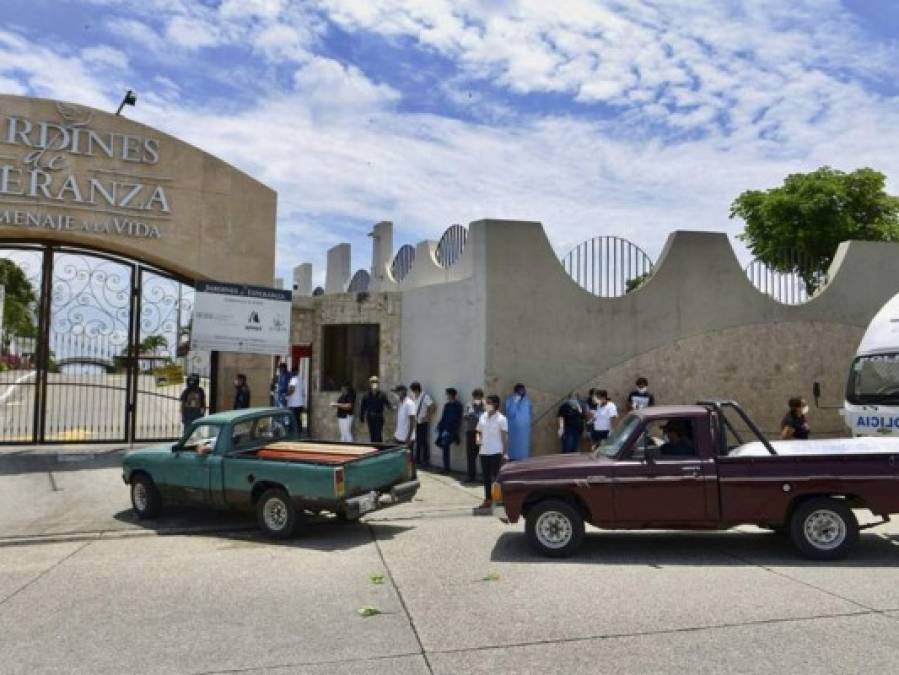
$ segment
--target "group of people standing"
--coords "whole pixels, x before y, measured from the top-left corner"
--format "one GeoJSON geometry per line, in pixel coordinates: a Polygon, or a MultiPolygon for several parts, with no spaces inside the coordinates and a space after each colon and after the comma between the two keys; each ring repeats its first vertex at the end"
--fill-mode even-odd
{"type": "MultiPolygon", "coordinates": [[[[591,388],[584,400],[577,392],[571,392],[568,397],[560,406],[557,413],[558,429],[562,453],[578,452],[586,436],[592,446],[601,442],[608,438],[614,428],[619,416],[618,406],[611,400],[607,389],[591,388]]],[[[627,411],[638,410],[655,404],[655,395],[650,392],[647,378],[640,376],[635,383],[635,389],[631,391],[627,398],[627,411]]]]}
{"type": "MultiPolygon", "coordinates": [[[[530,456],[530,440],[533,409],[524,384],[517,384],[503,406],[499,396],[494,394],[486,396],[481,388],[472,391],[470,400],[463,404],[457,389],[450,387],[444,390],[445,402],[433,433],[434,444],[442,450],[442,472],[450,472],[451,447],[465,442],[468,482],[475,482],[479,463],[485,490],[485,505],[489,505],[490,489],[504,459],[512,462],[530,456]]],[[[416,466],[424,468],[431,467],[432,422],[438,405],[417,381],[407,387],[401,383],[390,391],[396,396],[395,402],[381,389],[379,377],[373,375],[369,380],[369,388],[362,397],[359,407],[359,417],[367,428],[371,443],[384,443],[384,424],[387,411],[396,407],[396,420],[392,441],[411,448],[416,466]]],[[[351,442],[357,395],[349,385],[345,385],[336,401],[331,404],[336,410],[341,442],[351,442]]]]}

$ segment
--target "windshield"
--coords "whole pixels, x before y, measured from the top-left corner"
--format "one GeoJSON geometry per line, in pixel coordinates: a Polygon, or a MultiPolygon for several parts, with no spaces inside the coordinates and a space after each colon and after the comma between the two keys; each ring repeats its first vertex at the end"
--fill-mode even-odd
{"type": "Polygon", "coordinates": [[[636,429],[640,424],[640,417],[633,414],[629,414],[624,419],[606,440],[597,448],[596,453],[601,454],[607,457],[615,457],[619,455],[625,444],[636,429]]]}
{"type": "Polygon", "coordinates": [[[852,365],[847,386],[846,398],[849,403],[858,405],[865,404],[899,405],[899,353],[889,353],[857,357],[852,365]]]}

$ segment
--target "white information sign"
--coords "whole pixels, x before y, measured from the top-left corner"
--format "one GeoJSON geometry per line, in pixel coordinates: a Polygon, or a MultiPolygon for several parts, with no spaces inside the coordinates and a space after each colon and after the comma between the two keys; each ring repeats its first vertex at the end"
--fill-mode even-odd
{"type": "Polygon", "coordinates": [[[191,333],[191,350],[227,351],[260,354],[283,355],[289,351],[289,343],[292,300],[292,292],[287,290],[213,282],[197,282],[191,333]]]}

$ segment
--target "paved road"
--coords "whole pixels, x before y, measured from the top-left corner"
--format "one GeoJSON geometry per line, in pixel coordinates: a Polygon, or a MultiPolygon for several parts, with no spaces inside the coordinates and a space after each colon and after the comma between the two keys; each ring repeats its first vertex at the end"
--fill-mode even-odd
{"type": "Polygon", "coordinates": [[[479,494],[447,477],[426,475],[417,501],[370,516],[363,524],[342,525],[325,518],[309,520],[295,540],[278,545],[259,538],[246,518],[177,511],[148,528],[131,519],[114,452],[107,448],[92,455],[29,452],[0,458],[0,672],[169,673],[256,672],[285,673],[424,673],[685,672],[896,673],[899,651],[899,529],[884,526],[865,533],[853,559],[840,563],[814,564],[799,560],[781,537],[751,529],[721,533],[590,533],[583,554],[568,561],[547,561],[530,555],[520,530],[471,513],[479,494]],[[382,613],[362,618],[357,609],[375,606],[382,613]],[[384,575],[384,584],[371,583],[371,575],[384,575]]]}

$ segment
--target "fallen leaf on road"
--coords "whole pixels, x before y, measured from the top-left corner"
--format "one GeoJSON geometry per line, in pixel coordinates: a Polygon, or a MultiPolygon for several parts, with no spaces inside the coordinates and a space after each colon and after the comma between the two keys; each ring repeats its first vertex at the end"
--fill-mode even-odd
{"type": "Polygon", "coordinates": [[[491,572],[481,579],[480,581],[496,581],[500,580],[500,576],[498,573],[492,572],[491,572]]]}
{"type": "Polygon", "coordinates": [[[374,616],[382,613],[380,610],[374,607],[369,606],[365,606],[357,610],[357,612],[360,616],[367,617],[374,616]]]}
{"type": "Polygon", "coordinates": [[[370,574],[370,580],[372,584],[380,585],[384,583],[385,579],[384,575],[378,574],[370,574]]]}

